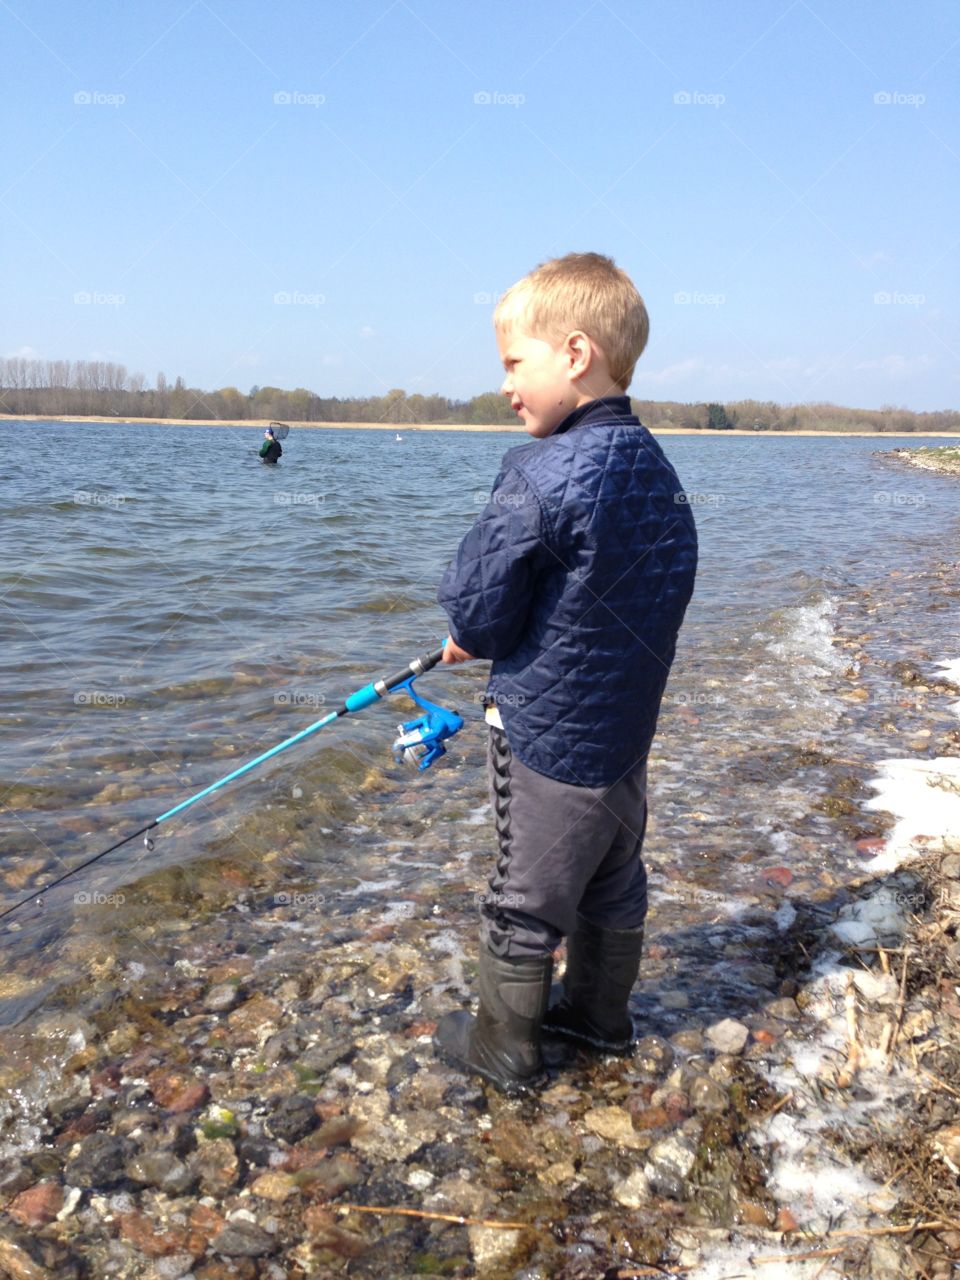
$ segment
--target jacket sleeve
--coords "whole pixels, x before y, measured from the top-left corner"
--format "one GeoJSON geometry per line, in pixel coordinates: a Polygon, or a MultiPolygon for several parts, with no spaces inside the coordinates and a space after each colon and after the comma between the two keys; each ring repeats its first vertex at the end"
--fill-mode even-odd
{"type": "Polygon", "coordinates": [[[518,644],[524,632],[539,571],[550,558],[543,515],[538,498],[519,470],[513,468],[500,474],[486,506],[461,543],[439,586],[437,599],[448,615],[451,634],[455,642],[475,657],[492,660],[506,657],[518,644]]]}

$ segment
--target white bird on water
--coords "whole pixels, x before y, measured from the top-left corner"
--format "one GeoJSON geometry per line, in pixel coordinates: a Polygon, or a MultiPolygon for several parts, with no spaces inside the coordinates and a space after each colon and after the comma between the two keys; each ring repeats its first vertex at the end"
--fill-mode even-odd
{"type": "Polygon", "coordinates": [[[402,438],[400,434],[398,432],[395,437],[397,443],[398,442],[402,442],[402,438]]]}

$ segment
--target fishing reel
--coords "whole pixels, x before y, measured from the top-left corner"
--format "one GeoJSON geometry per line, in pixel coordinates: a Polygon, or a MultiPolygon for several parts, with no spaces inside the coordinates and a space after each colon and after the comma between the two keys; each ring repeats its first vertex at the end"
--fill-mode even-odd
{"type": "Polygon", "coordinates": [[[446,752],[443,742],[456,734],[463,726],[464,721],[457,712],[445,709],[419,696],[413,689],[414,675],[395,688],[404,688],[424,714],[416,718],[398,725],[398,736],[393,745],[393,752],[396,763],[415,766],[420,771],[424,771],[446,752]]]}

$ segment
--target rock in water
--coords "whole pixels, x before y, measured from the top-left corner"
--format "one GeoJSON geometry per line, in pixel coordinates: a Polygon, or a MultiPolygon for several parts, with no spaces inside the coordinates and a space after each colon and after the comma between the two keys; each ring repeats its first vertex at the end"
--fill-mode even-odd
{"type": "Polygon", "coordinates": [[[651,1147],[643,1172],[651,1187],[660,1195],[679,1200],[685,1197],[685,1179],[692,1169],[695,1161],[695,1153],[691,1144],[683,1137],[672,1135],[651,1147]]]}
{"type": "Polygon", "coordinates": [[[243,1220],[235,1220],[227,1223],[213,1240],[211,1246],[214,1251],[226,1257],[263,1257],[278,1251],[279,1245],[275,1237],[271,1235],[256,1224],[243,1220]]]}
{"type": "Polygon", "coordinates": [[[135,1144],[129,1139],[116,1137],[107,1133],[94,1133],[83,1140],[79,1153],[67,1163],[65,1170],[65,1181],[70,1185],[86,1189],[108,1189],[125,1182],[125,1164],[136,1152],[135,1144]]]}
{"type": "Polygon", "coordinates": [[[720,1053],[731,1054],[737,1054],[741,1053],[748,1039],[749,1031],[745,1025],[733,1019],[726,1018],[710,1027],[707,1032],[707,1038],[712,1046],[720,1053]]]}
{"type": "Polygon", "coordinates": [[[691,1105],[695,1111],[719,1114],[727,1110],[729,1106],[729,1099],[725,1090],[715,1081],[705,1075],[698,1075],[690,1083],[688,1092],[691,1105]]]}
{"type": "Polygon", "coordinates": [[[191,1190],[197,1180],[197,1174],[190,1171],[187,1167],[173,1152],[160,1151],[141,1154],[129,1162],[126,1169],[127,1174],[133,1181],[150,1186],[154,1186],[172,1196],[182,1195],[191,1190]]]}
{"type": "Polygon", "coordinates": [[[319,1121],[314,1108],[314,1100],[306,1094],[298,1094],[291,1097],[283,1098],[266,1123],[267,1132],[272,1136],[292,1144],[296,1143],[317,1126],[319,1121]]]}
{"type": "Polygon", "coordinates": [[[617,1202],[625,1207],[635,1209],[639,1208],[650,1199],[650,1186],[643,1171],[636,1168],[631,1174],[614,1185],[613,1190],[613,1195],[617,1202]]]}

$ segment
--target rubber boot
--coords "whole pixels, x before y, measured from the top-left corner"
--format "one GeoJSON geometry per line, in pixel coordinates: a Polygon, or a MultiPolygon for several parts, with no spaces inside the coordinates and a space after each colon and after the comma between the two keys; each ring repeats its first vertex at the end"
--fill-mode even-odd
{"type": "Polygon", "coordinates": [[[567,965],[559,998],[548,1010],[543,1021],[543,1032],[573,1039],[609,1053],[628,1054],[635,1040],[633,1023],[628,1010],[628,1000],[639,971],[644,935],[643,928],[632,930],[614,930],[595,925],[578,916],[576,928],[568,939],[567,965]]]}
{"type": "Polygon", "coordinates": [[[494,956],[486,947],[481,945],[478,980],[479,1008],[476,1017],[464,1011],[449,1012],[439,1021],[434,1037],[435,1051],[442,1060],[456,1069],[481,1076],[509,1096],[535,1090],[546,1081],[541,1052],[541,1022],[549,999],[553,956],[512,958],[494,956]]]}

